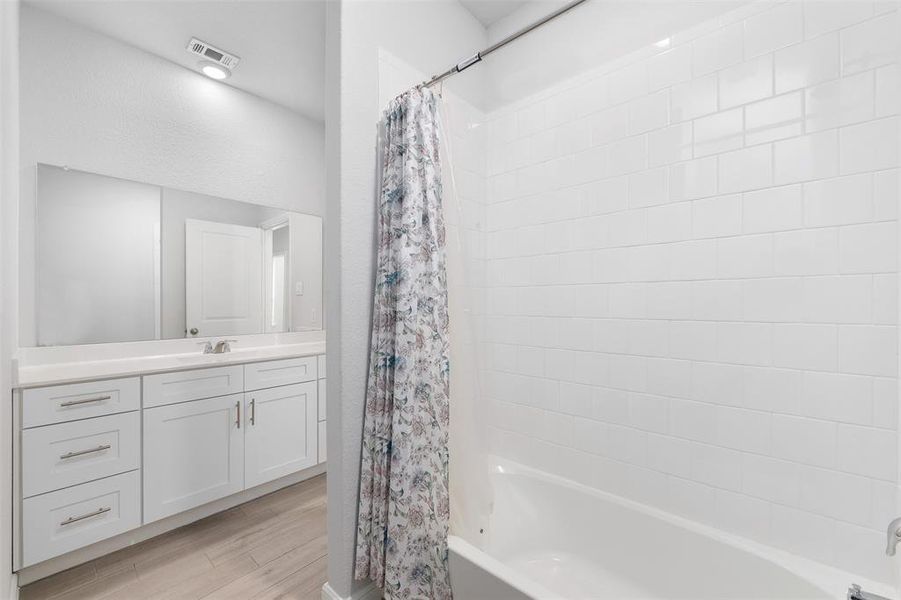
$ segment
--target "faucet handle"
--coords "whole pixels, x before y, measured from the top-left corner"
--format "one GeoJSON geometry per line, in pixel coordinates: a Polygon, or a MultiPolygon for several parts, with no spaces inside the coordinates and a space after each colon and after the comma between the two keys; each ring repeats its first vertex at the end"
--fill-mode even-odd
{"type": "Polygon", "coordinates": [[[857,583],[852,583],[847,592],[846,600],[889,600],[889,599],[877,594],[865,591],[857,583]]]}
{"type": "Polygon", "coordinates": [[[203,347],[203,352],[204,354],[208,354],[213,352],[213,347],[211,342],[209,341],[205,341],[207,342],[197,342],[198,345],[202,345],[203,347]]]}
{"type": "Polygon", "coordinates": [[[230,344],[233,343],[237,343],[238,340],[230,339],[224,339],[218,341],[215,346],[213,350],[214,353],[226,353],[231,351],[230,344]]]}
{"type": "Polygon", "coordinates": [[[889,556],[894,556],[896,552],[896,548],[901,540],[901,517],[898,517],[889,523],[886,534],[887,539],[886,554],[889,556]]]}

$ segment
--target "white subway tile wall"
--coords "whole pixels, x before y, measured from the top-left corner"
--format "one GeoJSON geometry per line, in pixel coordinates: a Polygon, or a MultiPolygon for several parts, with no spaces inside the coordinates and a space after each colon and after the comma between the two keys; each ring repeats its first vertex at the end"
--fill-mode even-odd
{"type": "Polygon", "coordinates": [[[480,311],[482,394],[493,409],[492,445],[497,453],[877,580],[890,581],[890,563],[882,557],[883,527],[894,515],[897,474],[897,228],[899,128],[898,13],[896,3],[846,2],[787,2],[673,36],[674,46],[653,56],[643,50],[611,71],[600,70],[488,115],[485,141],[488,145],[486,203],[470,237],[485,276],[472,282],[485,302],[480,311]]]}

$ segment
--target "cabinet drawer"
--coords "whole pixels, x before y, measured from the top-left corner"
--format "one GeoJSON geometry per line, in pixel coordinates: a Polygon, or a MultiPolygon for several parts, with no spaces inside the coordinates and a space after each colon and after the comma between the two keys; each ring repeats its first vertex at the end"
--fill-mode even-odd
{"type": "Polygon", "coordinates": [[[318,421],[326,421],[327,415],[326,380],[318,380],[318,421]]]}
{"type": "Polygon", "coordinates": [[[322,379],[326,378],[326,355],[320,355],[316,358],[318,358],[318,378],[322,379]]]}
{"type": "Polygon", "coordinates": [[[22,476],[23,496],[27,497],[133,470],[139,468],[140,454],[140,412],[126,413],[25,430],[22,434],[22,476]]]}
{"type": "Polygon", "coordinates": [[[27,428],[136,410],[140,409],[140,378],[129,378],[90,382],[22,390],[22,427],[27,428]]]}
{"type": "Polygon", "coordinates": [[[297,358],[248,364],[244,366],[245,388],[248,391],[300,383],[317,380],[317,370],[316,357],[297,358]]]}
{"type": "Polygon", "coordinates": [[[178,403],[193,400],[227,395],[242,392],[244,387],[244,368],[240,365],[208,368],[145,376],[143,380],[144,408],[178,403]]]}
{"type": "Polygon", "coordinates": [[[29,566],[116,535],[140,526],[140,478],[138,470],[23,500],[23,566],[29,566]]]}

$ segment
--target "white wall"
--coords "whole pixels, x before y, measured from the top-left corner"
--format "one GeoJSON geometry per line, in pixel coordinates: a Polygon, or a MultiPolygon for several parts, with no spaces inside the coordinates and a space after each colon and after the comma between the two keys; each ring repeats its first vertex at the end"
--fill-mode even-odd
{"type": "Polygon", "coordinates": [[[11,412],[12,360],[17,346],[18,256],[17,216],[19,188],[18,174],[19,112],[19,70],[18,55],[19,33],[19,2],[0,2],[0,291],[0,386],[0,416],[0,596],[13,596],[12,558],[12,506],[12,475],[11,436],[13,421],[11,412]]]}
{"type": "MultiPolygon", "coordinates": [[[[397,2],[381,1],[328,3],[327,13],[327,122],[335,126],[327,131],[328,185],[326,249],[328,335],[329,461],[329,584],[340,596],[348,597],[352,589],[353,546],[356,527],[358,480],[364,392],[366,386],[374,256],[376,172],[381,160],[376,154],[377,126],[383,106],[379,106],[378,58],[380,46],[424,73],[441,72],[485,45],[485,31],[477,21],[454,0],[430,2],[397,2]]],[[[481,94],[481,76],[475,68],[456,78],[449,88],[470,99],[481,94]]]]}
{"type": "Polygon", "coordinates": [[[24,168],[42,162],[174,188],[319,215],[323,215],[323,125],[251,94],[218,83],[204,76],[30,6],[22,9],[21,87],[22,107],[21,163],[24,168]]]}
{"type": "Polygon", "coordinates": [[[323,219],[304,215],[290,214],[289,219],[289,229],[291,242],[294,248],[291,258],[289,282],[303,282],[303,294],[298,296],[289,283],[288,295],[291,306],[291,315],[292,331],[316,330],[326,327],[323,312],[323,219]]]}
{"type": "MultiPolygon", "coordinates": [[[[487,256],[489,280],[485,388],[495,407],[495,449],[501,454],[874,579],[889,581],[891,561],[883,556],[884,528],[896,510],[898,393],[897,388],[898,22],[897,3],[793,3],[751,6],[675,36],[667,52],[651,46],[494,113],[490,125],[487,256]]],[[[567,36],[565,23],[548,26],[545,36],[567,36]]]]}

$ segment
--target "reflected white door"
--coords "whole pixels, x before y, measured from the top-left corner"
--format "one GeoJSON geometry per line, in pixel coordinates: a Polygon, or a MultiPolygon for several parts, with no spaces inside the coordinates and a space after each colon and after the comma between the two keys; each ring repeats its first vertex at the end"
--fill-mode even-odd
{"type": "Polygon", "coordinates": [[[258,228],[191,219],[186,219],[185,287],[186,291],[186,328],[189,336],[200,336],[204,337],[258,333],[262,331],[263,312],[262,263],[262,230],[258,228]]]}

